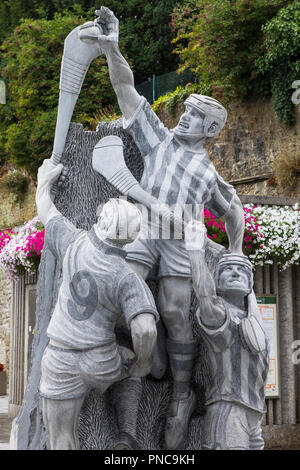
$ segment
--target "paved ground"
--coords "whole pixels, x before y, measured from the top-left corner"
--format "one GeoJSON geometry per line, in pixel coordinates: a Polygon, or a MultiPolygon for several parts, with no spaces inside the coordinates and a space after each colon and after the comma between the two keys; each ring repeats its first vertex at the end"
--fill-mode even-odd
{"type": "Polygon", "coordinates": [[[9,450],[9,442],[11,426],[12,420],[8,418],[8,396],[0,396],[0,451],[3,450],[9,450]]]}

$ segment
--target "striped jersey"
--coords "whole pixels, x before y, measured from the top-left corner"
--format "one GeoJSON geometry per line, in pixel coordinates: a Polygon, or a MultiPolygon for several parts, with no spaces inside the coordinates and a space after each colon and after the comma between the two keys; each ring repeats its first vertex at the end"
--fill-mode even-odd
{"type": "Polygon", "coordinates": [[[167,129],[152,110],[147,100],[143,97],[133,117],[128,121],[123,120],[123,126],[132,136],[142,155],[144,162],[144,170],[140,184],[143,189],[173,210],[183,209],[185,205],[203,204],[217,217],[222,217],[228,210],[235,192],[234,188],[223,180],[217,172],[209,158],[205,149],[198,153],[185,149],[176,138],[174,132],[167,129]]]}
{"type": "Polygon", "coordinates": [[[159,317],[154,300],[149,288],[139,275],[134,272],[125,261],[126,252],[105,242],[97,236],[94,227],[89,232],[78,230],[62,216],[56,216],[49,221],[46,226],[46,234],[48,246],[55,256],[62,261],[62,280],[56,304],[47,331],[48,337],[61,347],[83,350],[106,345],[116,340],[114,329],[117,319],[123,314],[129,329],[131,320],[140,313],[152,313],[158,322],[159,317]]]}
{"type": "Polygon", "coordinates": [[[242,331],[239,327],[240,319],[234,314],[230,305],[223,300],[226,310],[227,316],[224,325],[218,329],[212,329],[205,327],[201,320],[201,316],[197,315],[198,320],[200,327],[201,335],[207,347],[211,372],[211,382],[207,388],[206,393],[206,405],[219,401],[237,402],[245,406],[260,412],[266,412],[265,397],[265,389],[269,365],[269,343],[266,337],[266,346],[265,350],[259,353],[251,353],[246,346],[242,336],[242,331]]]}

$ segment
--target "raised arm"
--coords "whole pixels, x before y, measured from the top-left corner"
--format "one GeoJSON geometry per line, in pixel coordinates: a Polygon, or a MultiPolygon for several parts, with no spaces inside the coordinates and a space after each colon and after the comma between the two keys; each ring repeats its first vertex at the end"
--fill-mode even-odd
{"type": "Polygon", "coordinates": [[[101,7],[101,9],[96,11],[98,17],[95,21],[100,25],[104,33],[98,37],[98,41],[102,50],[105,52],[109,69],[110,79],[118,100],[119,106],[124,116],[125,120],[129,120],[137,108],[141,100],[141,97],[136,90],[134,86],[134,76],[127,62],[119,50],[118,40],[119,24],[118,20],[112,11],[105,7],[101,7]]]}
{"type": "Polygon", "coordinates": [[[244,216],[243,208],[240,200],[235,193],[232,202],[228,211],[225,215],[225,226],[229,241],[229,250],[234,253],[243,254],[242,248],[244,232],[245,227],[244,216]]]}
{"type": "Polygon", "coordinates": [[[61,214],[56,208],[53,202],[53,197],[51,194],[51,189],[54,182],[57,181],[61,174],[63,169],[63,165],[61,164],[55,165],[50,159],[46,159],[41,166],[38,171],[38,182],[36,194],[36,201],[38,216],[45,227],[48,221],[52,218],[61,214]]]}
{"type": "Polygon", "coordinates": [[[202,222],[193,220],[185,227],[185,243],[190,259],[191,266],[193,287],[199,303],[199,313],[202,324],[208,328],[215,329],[221,327],[224,323],[226,316],[224,305],[221,299],[217,295],[214,280],[209,270],[205,260],[206,228],[202,222]]]}

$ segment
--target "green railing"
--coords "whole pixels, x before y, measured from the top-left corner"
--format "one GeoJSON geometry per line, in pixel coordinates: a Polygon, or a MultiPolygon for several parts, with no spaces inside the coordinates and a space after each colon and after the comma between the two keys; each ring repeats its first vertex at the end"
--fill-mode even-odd
{"type": "Polygon", "coordinates": [[[179,85],[183,86],[189,83],[193,83],[196,81],[195,74],[190,70],[188,69],[183,72],[179,74],[175,71],[164,74],[159,76],[153,75],[152,79],[150,79],[136,86],[136,90],[143,96],[152,104],[158,97],[162,96],[167,93],[175,90],[179,85]]]}

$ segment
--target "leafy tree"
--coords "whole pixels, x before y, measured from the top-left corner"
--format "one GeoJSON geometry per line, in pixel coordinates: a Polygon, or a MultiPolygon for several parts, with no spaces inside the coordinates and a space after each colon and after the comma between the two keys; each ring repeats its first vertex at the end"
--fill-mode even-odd
{"type": "Polygon", "coordinates": [[[256,59],[255,65],[259,73],[258,79],[261,78],[268,83],[273,95],[273,105],[275,110],[281,121],[288,125],[293,124],[295,120],[294,105],[291,98],[293,91],[291,87],[293,82],[300,78],[300,4],[298,0],[279,11],[277,16],[263,26],[263,32],[265,35],[264,44],[264,54],[256,59]]]}
{"type": "MultiPolygon", "coordinates": [[[[140,83],[155,74],[159,75],[176,69],[179,60],[172,52],[172,47],[171,43],[172,35],[169,25],[171,18],[172,12],[176,4],[176,0],[152,0],[146,2],[142,0],[128,0],[124,2],[120,0],[107,0],[104,5],[113,10],[120,21],[120,35],[122,50],[126,53],[135,72],[136,83],[140,83]]],[[[47,0],[4,0],[0,5],[0,44],[7,36],[20,22],[21,18],[42,19],[53,19],[56,13],[66,14],[66,12],[86,20],[93,18],[94,12],[102,4],[94,0],[47,0]]]]}
{"type": "MultiPolygon", "coordinates": [[[[24,20],[20,25],[2,46],[3,60],[1,75],[5,80],[8,90],[8,105],[0,107],[0,159],[14,162],[17,166],[25,168],[34,176],[44,158],[50,158],[54,137],[59,91],[59,82],[60,68],[64,39],[71,30],[79,24],[79,18],[73,15],[64,15],[56,14],[53,20],[24,20]]],[[[110,83],[105,57],[100,57],[92,63],[86,78],[74,112],[73,120],[85,124],[99,109],[115,102],[115,96],[110,83]]]]}
{"type": "MultiPolygon", "coordinates": [[[[99,9],[99,4],[93,0],[55,0],[4,0],[0,5],[0,51],[1,57],[0,78],[5,81],[7,89],[7,104],[0,107],[0,164],[7,160],[11,161],[21,167],[25,167],[34,176],[42,160],[51,155],[56,119],[60,65],[64,39],[75,26],[93,18],[95,9],[99,9]]],[[[137,0],[133,0],[123,3],[119,0],[109,0],[105,5],[113,10],[120,21],[120,45],[135,73],[136,84],[155,74],[159,74],[176,68],[177,57],[172,55],[171,34],[168,24],[176,0],[153,0],[147,3],[137,0]]],[[[87,75],[72,120],[81,122],[85,125],[93,126],[96,113],[110,105],[110,113],[114,113],[111,106],[116,107],[116,99],[111,87],[105,57],[93,62],[87,75]]]]}
{"type": "Polygon", "coordinates": [[[275,15],[280,7],[287,4],[287,0],[186,0],[183,5],[177,7],[174,11],[171,24],[174,31],[177,35],[173,42],[175,43],[175,51],[180,57],[180,70],[190,67],[197,73],[200,91],[211,94],[224,101],[244,97],[253,89],[255,77],[252,72],[255,60],[261,52],[263,37],[262,26],[275,15]]]}
{"type": "Polygon", "coordinates": [[[32,17],[34,11],[32,7],[33,2],[29,0],[19,0],[13,1],[7,0],[3,0],[0,4],[0,43],[8,36],[19,23],[20,19],[27,16],[32,17]]]}
{"type": "Polygon", "coordinates": [[[113,10],[120,22],[120,35],[122,51],[125,51],[129,58],[133,67],[135,75],[135,82],[138,84],[149,78],[154,74],[159,75],[176,69],[178,64],[178,59],[172,51],[172,46],[171,41],[173,36],[169,24],[171,20],[172,12],[176,4],[176,0],[153,0],[146,2],[142,0],[129,0],[125,2],[121,2],[118,0],[108,0],[105,5],[113,10]]]}
{"type": "Polygon", "coordinates": [[[56,13],[62,13],[66,10],[73,14],[79,15],[83,15],[92,7],[90,6],[96,2],[90,0],[86,1],[82,0],[77,0],[75,3],[71,0],[2,0],[0,7],[0,42],[7,38],[14,29],[15,27],[19,25],[22,19],[53,19],[56,13]]]}

